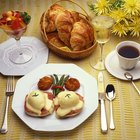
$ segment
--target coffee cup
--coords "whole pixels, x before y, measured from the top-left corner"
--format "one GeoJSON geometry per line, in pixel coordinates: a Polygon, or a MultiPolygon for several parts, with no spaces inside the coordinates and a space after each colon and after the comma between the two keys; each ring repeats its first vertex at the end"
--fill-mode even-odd
{"type": "Polygon", "coordinates": [[[124,69],[125,70],[130,70],[134,68],[135,68],[135,67],[140,60],[140,44],[136,42],[132,41],[123,41],[119,43],[116,47],[116,51],[118,58],[120,67],[124,69]]]}

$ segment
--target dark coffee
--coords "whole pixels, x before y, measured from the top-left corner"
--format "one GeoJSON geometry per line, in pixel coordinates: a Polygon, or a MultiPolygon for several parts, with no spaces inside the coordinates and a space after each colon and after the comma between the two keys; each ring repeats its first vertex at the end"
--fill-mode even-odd
{"type": "Polygon", "coordinates": [[[140,54],[139,50],[137,48],[130,46],[123,46],[125,47],[121,47],[118,52],[121,56],[128,58],[135,58],[139,56],[140,54]]]}

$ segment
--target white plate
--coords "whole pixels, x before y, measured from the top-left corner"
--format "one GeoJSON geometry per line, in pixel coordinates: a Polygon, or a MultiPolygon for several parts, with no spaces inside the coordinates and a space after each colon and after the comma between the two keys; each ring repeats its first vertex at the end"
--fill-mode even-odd
{"type": "MultiPolygon", "coordinates": [[[[108,71],[110,73],[117,78],[124,80],[127,80],[124,75],[124,74],[126,71],[127,70],[122,69],[119,65],[119,63],[116,52],[115,51],[111,51],[113,52],[109,53],[105,60],[105,64],[106,68],[108,71]]],[[[128,72],[132,74],[134,79],[132,80],[135,80],[140,79],[140,62],[138,62],[137,66],[133,69],[128,71],[128,72]]]]}
{"type": "Polygon", "coordinates": [[[41,131],[65,131],[74,129],[87,119],[97,108],[98,106],[98,98],[97,87],[97,83],[96,79],[87,73],[79,67],[73,64],[44,64],[39,67],[33,71],[27,74],[20,79],[18,81],[16,86],[14,95],[12,103],[12,108],[15,113],[19,116],[22,121],[32,129],[34,130],[41,131]],[[81,85],[79,91],[75,91],[83,95],[85,103],[84,106],[83,111],[78,115],[72,118],[63,119],[59,119],[55,117],[55,112],[51,115],[44,118],[39,118],[31,117],[25,114],[24,109],[24,100],[26,95],[34,89],[37,89],[37,83],[41,77],[46,76],[44,75],[49,75],[52,74],[57,74],[61,75],[64,74],[68,74],[73,77],[77,78],[79,80],[81,85]]]}
{"type": "Polygon", "coordinates": [[[28,45],[30,50],[32,50],[33,54],[33,58],[28,62],[24,64],[15,64],[10,61],[8,56],[11,49],[15,49],[16,48],[15,46],[16,42],[15,39],[12,38],[0,44],[0,73],[2,73],[4,75],[12,75],[17,76],[24,75],[32,70],[41,64],[46,63],[48,59],[48,55],[49,51],[47,47],[43,42],[38,39],[34,37],[22,37],[21,40],[21,47],[25,45],[28,45]]]}

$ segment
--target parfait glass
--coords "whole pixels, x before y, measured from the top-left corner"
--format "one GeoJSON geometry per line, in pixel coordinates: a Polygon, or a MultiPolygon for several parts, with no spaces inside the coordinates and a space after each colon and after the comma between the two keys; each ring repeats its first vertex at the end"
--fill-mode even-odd
{"type": "Polygon", "coordinates": [[[8,57],[10,61],[16,64],[22,64],[26,63],[32,59],[32,51],[28,45],[26,46],[21,44],[20,41],[22,35],[23,35],[27,28],[27,26],[29,23],[31,19],[31,17],[27,12],[15,11],[11,10],[11,11],[4,12],[2,13],[2,17],[0,19],[0,28],[8,35],[16,40],[16,45],[10,48],[10,50],[8,54],[8,57]]]}
{"type": "Polygon", "coordinates": [[[103,46],[106,45],[104,44],[108,42],[110,38],[110,33],[112,25],[113,27],[114,21],[111,17],[102,15],[100,15],[95,17],[94,17],[92,21],[92,26],[93,24],[95,38],[98,43],[100,47],[100,56],[97,61],[96,63],[95,59],[91,58],[90,60],[90,64],[94,69],[99,70],[105,70],[104,60],[103,57],[103,46]]]}
{"type": "Polygon", "coordinates": [[[22,64],[26,63],[32,59],[32,51],[27,47],[29,46],[23,47],[20,42],[21,37],[26,30],[27,29],[27,25],[21,28],[12,30],[11,29],[7,30],[9,29],[3,29],[7,34],[8,35],[11,37],[13,37],[16,41],[16,45],[17,47],[10,51],[9,56],[9,60],[14,63],[17,64],[22,64]]]}

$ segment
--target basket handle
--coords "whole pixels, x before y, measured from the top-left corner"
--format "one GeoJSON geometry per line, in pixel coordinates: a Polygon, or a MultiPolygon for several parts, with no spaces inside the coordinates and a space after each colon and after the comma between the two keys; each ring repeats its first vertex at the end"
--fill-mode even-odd
{"type": "Polygon", "coordinates": [[[82,9],[82,11],[87,15],[85,15],[81,13],[80,14],[84,16],[90,21],[91,19],[87,12],[83,9],[85,8],[81,8],[83,7],[81,6],[75,2],[74,2],[71,0],[59,0],[54,3],[54,4],[64,1],[70,2],[76,5],[80,8],[82,9]]]}

